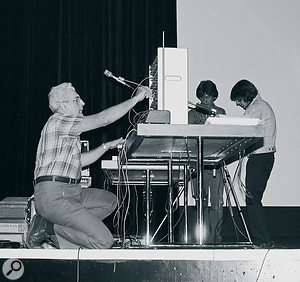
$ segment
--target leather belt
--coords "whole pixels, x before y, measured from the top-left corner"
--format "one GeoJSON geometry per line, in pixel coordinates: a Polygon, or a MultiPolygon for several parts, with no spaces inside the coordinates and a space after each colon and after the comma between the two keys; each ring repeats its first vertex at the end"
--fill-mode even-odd
{"type": "Polygon", "coordinates": [[[61,182],[71,184],[78,184],[80,180],[71,178],[59,176],[39,176],[41,177],[37,177],[33,182],[33,186],[34,186],[38,183],[45,181],[61,182]]]}

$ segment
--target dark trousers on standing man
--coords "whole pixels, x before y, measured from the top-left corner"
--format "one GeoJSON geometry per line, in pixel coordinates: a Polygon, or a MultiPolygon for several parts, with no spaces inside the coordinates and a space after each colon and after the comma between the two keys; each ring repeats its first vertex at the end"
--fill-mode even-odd
{"type": "Polygon", "coordinates": [[[249,157],[246,168],[246,185],[247,191],[246,204],[250,227],[253,239],[253,243],[256,245],[260,245],[271,241],[267,225],[265,214],[262,203],[262,197],[267,185],[267,182],[271,173],[274,163],[274,152],[270,153],[254,154],[249,157]]]}

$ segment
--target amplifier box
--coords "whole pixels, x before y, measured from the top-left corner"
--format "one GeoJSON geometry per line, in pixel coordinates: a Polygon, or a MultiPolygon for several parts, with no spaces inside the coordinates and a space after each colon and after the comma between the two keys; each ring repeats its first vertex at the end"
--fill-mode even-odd
{"type": "Polygon", "coordinates": [[[27,233],[28,229],[28,225],[25,220],[26,216],[26,210],[28,203],[28,197],[8,197],[0,201],[0,240],[2,241],[17,242],[23,244],[25,240],[27,233]]]}
{"type": "Polygon", "coordinates": [[[9,218],[5,219],[1,218],[0,221],[0,241],[7,240],[11,242],[18,242],[22,245],[25,241],[25,239],[27,235],[28,229],[28,225],[23,217],[23,219],[15,219],[9,218]]]}
{"type": "MultiPolygon", "coordinates": [[[[0,233],[0,245],[6,243],[8,245],[15,245],[15,247],[19,247],[24,244],[25,240],[25,234],[23,233],[0,233]],[[16,245],[16,241],[19,245],[16,245]]],[[[7,247],[9,246],[5,246],[7,247]]]]}
{"type": "Polygon", "coordinates": [[[22,205],[26,205],[28,200],[28,197],[7,197],[5,198],[0,201],[0,204],[11,204],[22,205]]]}
{"type": "Polygon", "coordinates": [[[0,219],[14,218],[16,219],[20,218],[23,219],[25,218],[25,209],[27,205],[29,197],[8,197],[0,201],[0,219]]]}
{"type": "Polygon", "coordinates": [[[22,219],[14,219],[8,218],[4,219],[2,217],[0,220],[0,233],[26,233],[28,227],[26,222],[24,218],[22,219]]]}

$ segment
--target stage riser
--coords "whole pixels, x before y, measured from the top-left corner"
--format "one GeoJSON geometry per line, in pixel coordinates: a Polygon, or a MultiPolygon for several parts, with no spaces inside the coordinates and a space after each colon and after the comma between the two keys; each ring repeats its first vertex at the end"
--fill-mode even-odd
{"type": "MultiPolygon", "coordinates": [[[[268,206],[264,208],[265,210],[268,227],[272,240],[274,240],[276,245],[284,246],[288,248],[300,248],[300,230],[298,222],[300,222],[300,207],[274,207],[268,206]]],[[[165,187],[153,186],[153,208],[152,219],[150,225],[150,233],[152,236],[166,214],[165,210],[167,195],[167,190],[165,187]]],[[[235,231],[228,207],[224,207],[224,221],[222,231],[224,242],[236,242],[235,231]]],[[[138,187],[137,192],[139,196],[138,199],[138,235],[142,237],[144,236],[146,229],[144,217],[145,209],[145,203],[143,202],[142,187],[138,187]]],[[[197,241],[196,232],[196,211],[195,207],[188,206],[188,231],[189,243],[194,243],[197,241]]],[[[136,235],[136,225],[135,218],[136,214],[135,210],[136,206],[136,201],[135,197],[131,197],[131,203],[129,211],[130,215],[127,219],[126,226],[128,235],[136,235]]],[[[176,242],[184,242],[184,222],[182,218],[174,232],[176,242]]],[[[167,241],[167,220],[165,222],[152,242],[158,243],[160,239],[165,237],[165,241],[167,241]]],[[[241,230],[243,230],[243,226],[236,208],[234,206],[233,211],[236,223],[241,230]]],[[[105,222],[115,235],[116,231],[112,226],[112,216],[105,220],[105,222]]],[[[178,218],[182,213],[183,207],[180,206],[175,212],[174,216],[176,223],[178,218]]],[[[246,208],[243,205],[241,208],[248,227],[250,230],[246,208]]],[[[131,190],[131,195],[135,195],[134,189],[131,190]]],[[[239,240],[244,241],[243,237],[240,236],[239,240]]]]}
{"type": "MultiPolygon", "coordinates": [[[[275,241],[275,245],[280,246],[284,246],[288,248],[300,248],[300,230],[298,222],[300,222],[300,207],[266,207],[264,208],[266,216],[268,227],[271,237],[271,239],[275,241]]],[[[236,240],[234,227],[227,207],[224,207],[223,213],[224,219],[222,231],[222,236],[225,242],[235,242],[236,240]]],[[[196,215],[194,207],[188,207],[189,221],[188,219],[189,225],[188,231],[190,242],[194,242],[196,240],[195,229],[196,215]]],[[[243,226],[236,208],[234,208],[233,211],[235,220],[238,227],[243,231],[243,226]]],[[[181,241],[183,240],[183,231],[184,229],[183,222],[180,222],[179,227],[178,236],[178,240],[181,241]]],[[[248,228],[251,229],[248,223],[248,219],[246,207],[241,207],[244,217],[247,223],[248,228]]],[[[242,238],[241,234],[239,240],[244,241],[243,236],[242,238]]],[[[179,207],[179,214],[183,208],[179,207]]]]}
{"type": "MultiPolygon", "coordinates": [[[[124,282],[128,281],[132,282],[151,281],[155,282],[162,281],[192,281],[190,282],[209,281],[217,282],[226,281],[256,281],[263,261],[170,261],[139,261],[109,262],[104,263],[93,261],[80,261],[79,266],[79,281],[99,281],[103,282],[120,281],[124,282]]],[[[77,260],[43,260],[21,259],[25,270],[23,276],[17,281],[32,281],[37,282],[58,281],[76,281],[77,269],[77,260]]],[[[261,272],[259,281],[300,281],[300,261],[274,261],[266,259],[261,272]]],[[[6,279],[1,272],[0,282],[6,279]]],[[[5,261],[1,260],[1,267],[5,261]]]]}

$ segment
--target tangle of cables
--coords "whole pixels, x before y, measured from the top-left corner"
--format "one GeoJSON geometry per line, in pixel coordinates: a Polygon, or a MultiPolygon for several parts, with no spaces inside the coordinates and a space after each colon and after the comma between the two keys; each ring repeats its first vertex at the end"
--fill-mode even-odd
{"type": "MultiPolygon", "coordinates": [[[[126,238],[128,230],[130,230],[132,226],[135,217],[135,234],[134,238],[130,238],[131,242],[133,240],[139,241],[137,239],[139,227],[138,216],[138,191],[135,185],[131,190],[129,183],[128,171],[127,166],[128,161],[127,158],[127,147],[128,139],[132,138],[136,132],[136,125],[144,120],[145,116],[147,116],[149,109],[141,112],[137,112],[133,109],[131,109],[128,114],[128,118],[130,125],[122,147],[119,151],[118,158],[118,182],[116,191],[116,195],[118,200],[118,205],[115,213],[113,219],[113,227],[116,228],[117,235],[118,235],[122,245],[122,247],[126,247],[126,238]],[[135,206],[134,210],[135,215],[130,215],[130,207],[132,195],[131,196],[132,190],[134,191],[135,201],[135,206]]],[[[147,77],[142,80],[139,84],[134,83],[136,86],[132,93],[131,97],[133,97],[139,87],[141,87],[145,80],[150,79],[147,77]]]]}

